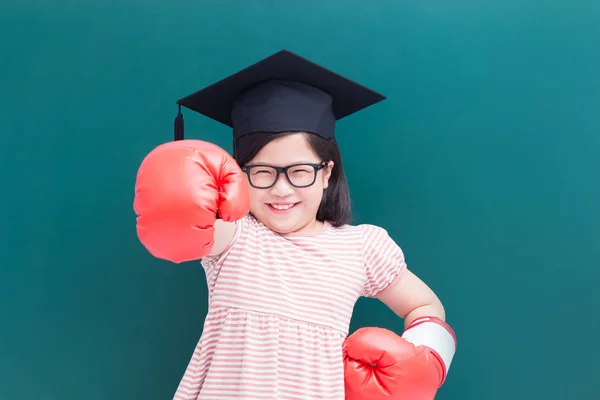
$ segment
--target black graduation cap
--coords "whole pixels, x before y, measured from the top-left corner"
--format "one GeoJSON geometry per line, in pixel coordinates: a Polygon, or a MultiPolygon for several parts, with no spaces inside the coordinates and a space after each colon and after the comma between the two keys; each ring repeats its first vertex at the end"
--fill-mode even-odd
{"type": "Polygon", "coordinates": [[[279,132],[302,131],[315,134],[327,139],[333,139],[336,121],[358,111],[385,99],[384,96],[354,82],[287,50],[282,50],[226,78],[177,101],[179,111],[175,121],[175,140],[183,140],[183,118],[181,112],[181,105],[233,128],[234,148],[236,139],[247,134],[259,132],[279,132]]]}

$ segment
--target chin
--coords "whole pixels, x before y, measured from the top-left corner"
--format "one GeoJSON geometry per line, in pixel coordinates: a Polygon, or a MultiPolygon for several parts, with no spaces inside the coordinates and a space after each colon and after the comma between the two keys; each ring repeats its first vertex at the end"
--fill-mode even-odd
{"type": "Polygon", "coordinates": [[[289,234],[301,230],[306,227],[306,225],[310,223],[310,220],[306,221],[301,218],[301,214],[307,212],[307,210],[299,208],[290,212],[288,215],[278,215],[272,212],[269,206],[265,205],[261,205],[254,212],[251,208],[251,213],[262,223],[271,230],[279,234],[289,234]]]}
{"type": "Polygon", "coordinates": [[[268,220],[264,222],[266,226],[273,231],[280,234],[284,234],[293,233],[297,228],[298,224],[293,221],[278,221],[268,220]]]}
{"type": "Polygon", "coordinates": [[[276,216],[270,215],[270,210],[261,210],[261,212],[253,213],[256,218],[268,228],[273,231],[280,234],[287,234],[292,233],[302,226],[301,221],[298,220],[297,216],[292,215],[286,216],[276,216]]]}

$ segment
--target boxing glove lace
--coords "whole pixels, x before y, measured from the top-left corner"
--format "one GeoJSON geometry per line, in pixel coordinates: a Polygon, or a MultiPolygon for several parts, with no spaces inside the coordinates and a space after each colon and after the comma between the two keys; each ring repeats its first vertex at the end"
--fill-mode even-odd
{"type": "Polygon", "coordinates": [[[236,162],[225,150],[214,144],[198,140],[180,140],[159,145],[144,158],[138,170],[135,186],[134,211],[137,215],[137,234],[140,241],[153,256],[177,263],[199,259],[209,254],[214,243],[214,224],[218,216],[225,221],[236,221],[249,212],[249,189],[243,173],[236,162]]]}
{"type": "Polygon", "coordinates": [[[376,400],[380,399],[393,400],[432,400],[445,379],[455,352],[456,340],[453,330],[443,321],[435,317],[425,317],[414,320],[401,336],[383,328],[369,327],[359,329],[345,340],[343,347],[346,400],[376,400]]]}

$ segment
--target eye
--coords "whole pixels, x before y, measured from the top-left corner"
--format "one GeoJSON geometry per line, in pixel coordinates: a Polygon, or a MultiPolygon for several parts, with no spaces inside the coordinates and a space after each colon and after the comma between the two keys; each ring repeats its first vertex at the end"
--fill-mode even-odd
{"type": "Polygon", "coordinates": [[[251,169],[251,174],[254,175],[272,175],[275,173],[274,172],[271,168],[265,167],[257,167],[251,169]]]}
{"type": "Polygon", "coordinates": [[[312,172],[312,168],[307,166],[299,166],[292,169],[291,173],[298,175],[311,173],[312,172]]]}

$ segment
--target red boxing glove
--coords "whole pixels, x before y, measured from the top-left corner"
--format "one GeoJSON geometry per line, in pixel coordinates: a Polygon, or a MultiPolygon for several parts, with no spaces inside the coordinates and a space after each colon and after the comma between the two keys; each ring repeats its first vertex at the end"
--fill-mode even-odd
{"type": "Polygon", "coordinates": [[[153,256],[177,263],[199,259],[209,254],[213,245],[214,225],[218,212],[223,221],[235,221],[246,215],[249,210],[249,191],[248,184],[238,164],[226,151],[214,144],[198,140],[180,140],[159,145],[146,156],[138,171],[135,187],[134,209],[137,216],[137,232],[139,239],[153,256]]]}
{"type": "Polygon", "coordinates": [[[380,399],[393,400],[433,400],[438,389],[444,382],[456,349],[456,340],[453,330],[438,317],[424,317],[414,320],[401,337],[388,329],[368,327],[360,329],[346,339],[343,346],[344,358],[346,400],[376,400],[380,399]]]}

